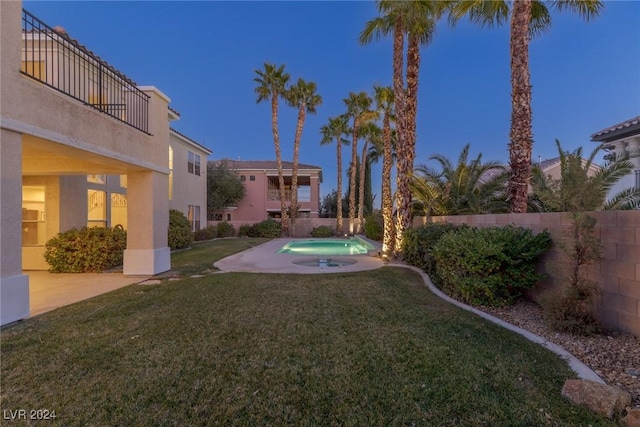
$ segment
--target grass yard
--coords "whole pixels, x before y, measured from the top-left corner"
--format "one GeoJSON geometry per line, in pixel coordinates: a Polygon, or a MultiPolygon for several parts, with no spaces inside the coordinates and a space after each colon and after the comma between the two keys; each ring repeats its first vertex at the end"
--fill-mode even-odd
{"type": "MultiPolygon", "coordinates": [[[[428,426],[466,426],[615,425],[567,402],[559,395],[564,380],[574,375],[560,359],[521,337],[445,303],[429,292],[415,272],[386,266],[381,270],[347,274],[305,275],[273,275],[236,273],[214,274],[151,286],[134,285],[3,328],[1,340],[1,408],[5,411],[21,409],[55,409],[55,425],[136,425],[163,426],[212,425],[263,426],[267,425],[428,426]]],[[[259,242],[246,239],[210,241],[174,256],[176,270],[205,271],[233,245],[251,245],[259,242]]]]}

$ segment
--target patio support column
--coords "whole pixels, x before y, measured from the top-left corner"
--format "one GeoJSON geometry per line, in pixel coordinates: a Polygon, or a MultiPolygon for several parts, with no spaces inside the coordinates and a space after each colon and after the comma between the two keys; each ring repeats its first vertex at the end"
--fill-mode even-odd
{"type": "Polygon", "coordinates": [[[123,274],[128,275],[153,275],[168,271],[171,267],[167,233],[169,220],[168,193],[168,176],[159,172],[145,171],[145,172],[128,172],[127,218],[127,248],[124,253],[124,261],[123,274]]]}
{"type": "Polygon", "coordinates": [[[1,129],[0,138],[0,169],[1,173],[0,192],[1,196],[0,207],[0,252],[1,256],[0,271],[0,326],[28,317],[30,312],[29,297],[29,277],[22,272],[22,134],[5,129],[1,129]]]}

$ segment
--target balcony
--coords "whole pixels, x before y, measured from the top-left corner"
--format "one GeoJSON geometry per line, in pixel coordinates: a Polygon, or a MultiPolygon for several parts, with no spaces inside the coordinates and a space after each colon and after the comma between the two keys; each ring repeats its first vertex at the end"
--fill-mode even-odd
{"type": "Polygon", "coordinates": [[[22,13],[22,49],[21,70],[22,74],[83,103],[117,120],[149,134],[149,96],[140,90],[135,83],[75,40],[71,39],[64,31],[51,28],[23,8],[22,13]]]}

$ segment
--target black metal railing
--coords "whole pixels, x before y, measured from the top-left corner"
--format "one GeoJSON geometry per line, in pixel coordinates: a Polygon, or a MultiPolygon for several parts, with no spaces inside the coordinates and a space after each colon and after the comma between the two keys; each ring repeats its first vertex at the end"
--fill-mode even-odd
{"type": "Polygon", "coordinates": [[[71,38],[62,30],[55,30],[44,23],[23,8],[22,15],[22,35],[23,39],[21,73],[100,111],[145,133],[149,133],[149,96],[138,88],[135,83],[89,50],[71,38]]]}

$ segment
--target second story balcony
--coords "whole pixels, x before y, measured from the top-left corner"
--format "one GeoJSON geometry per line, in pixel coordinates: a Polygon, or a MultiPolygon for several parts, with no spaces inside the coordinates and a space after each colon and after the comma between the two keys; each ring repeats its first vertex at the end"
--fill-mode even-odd
{"type": "Polygon", "coordinates": [[[145,133],[149,133],[149,96],[138,88],[136,84],[120,72],[66,34],[63,30],[51,28],[23,8],[22,15],[22,48],[21,73],[33,79],[145,133]]]}

